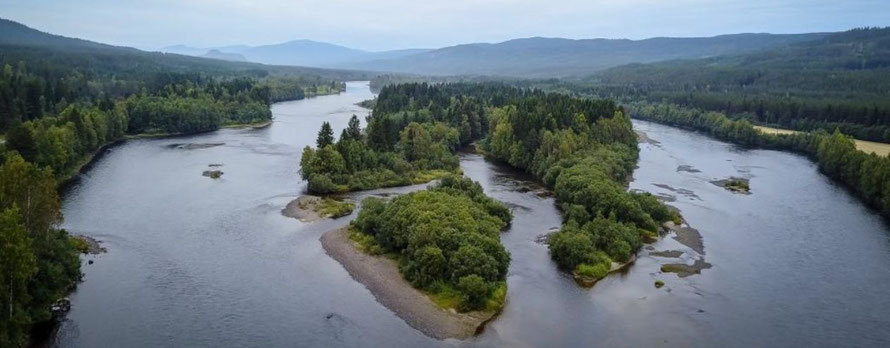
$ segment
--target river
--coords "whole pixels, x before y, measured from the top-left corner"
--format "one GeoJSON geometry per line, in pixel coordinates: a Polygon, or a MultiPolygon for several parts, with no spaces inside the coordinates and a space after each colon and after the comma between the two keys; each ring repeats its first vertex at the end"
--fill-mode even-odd
{"type": "MultiPolygon", "coordinates": [[[[508,301],[503,313],[475,340],[436,342],[413,329],[380,304],[336,262],[325,254],[318,240],[322,233],[347,223],[353,216],[307,224],[281,215],[280,210],[306,188],[297,173],[301,148],[313,144],[322,121],[330,121],[337,135],[353,113],[363,119],[368,111],[353,104],[372,97],[367,82],[350,82],[343,94],[272,105],[275,122],[262,129],[227,129],[195,136],[129,141],[108,151],[63,198],[64,228],[100,239],[108,253],[85,257],[84,280],[71,296],[73,309],[43,345],[63,347],[246,346],[427,346],[431,345],[516,346],[802,346],[877,346],[890,344],[890,296],[890,232],[880,219],[845,191],[831,184],[806,158],[776,151],[744,150],[691,132],[635,120],[635,127],[659,143],[641,143],[641,160],[630,187],[667,196],[704,238],[705,258],[714,267],[685,278],[659,272],[660,264],[678,261],[649,255],[646,248],[627,272],[611,275],[588,290],[557,270],[538,237],[561,224],[553,198],[526,176],[472,154],[460,154],[465,174],[481,183],[488,194],[513,206],[514,222],[501,239],[513,256],[508,277],[508,301]],[[753,195],[736,195],[708,182],[732,176],[750,177],[753,195]],[[200,175],[211,164],[220,164],[224,175],[217,181],[200,175]],[[189,149],[176,145],[186,143],[224,145],[189,149]],[[659,290],[652,285],[657,278],[667,283],[659,290]]],[[[668,236],[653,244],[653,250],[681,250],[685,260],[695,253],[668,236]]],[[[372,194],[409,192],[421,186],[357,193],[356,198],[372,194]]]]}

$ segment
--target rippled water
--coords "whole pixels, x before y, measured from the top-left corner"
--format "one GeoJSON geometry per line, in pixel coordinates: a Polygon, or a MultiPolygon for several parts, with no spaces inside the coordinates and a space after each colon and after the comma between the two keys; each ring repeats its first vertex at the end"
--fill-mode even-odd
{"type": "MultiPolygon", "coordinates": [[[[556,269],[539,237],[562,223],[552,198],[529,178],[472,154],[460,155],[465,174],[482,183],[487,193],[513,206],[514,224],[501,236],[513,259],[508,276],[508,303],[502,314],[476,339],[464,342],[432,340],[417,332],[376,301],[362,285],[353,281],[342,267],[325,254],[318,240],[320,234],[346,223],[351,217],[306,224],[282,216],[279,210],[306,188],[297,175],[300,148],[313,144],[322,121],[331,121],[337,135],[352,114],[368,114],[354,103],[372,97],[365,82],[353,82],[343,94],[273,105],[274,124],[264,129],[227,130],[180,138],[130,141],[109,151],[64,198],[65,228],[101,239],[109,253],[91,257],[96,263],[84,266],[85,280],[71,297],[73,310],[45,345],[68,347],[127,346],[427,346],[431,345],[590,346],[751,346],[845,345],[874,346],[890,344],[890,302],[885,294],[890,285],[890,233],[880,219],[843,190],[832,185],[810,162],[800,156],[770,151],[746,151],[690,132],[643,122],[634,125],[660,144],[641,144],[641,161],[630,187],[674,197],[685,218],[704,235],[705,257],[714,267],[687,278],[659,273],[660,264],[678,260],[648,256],[647,249],[627,272],[609,276],[591,289],[583,289],[556,269]],[[708,182],[730,176],[750,176],[753,195],[735,195],[708,182]],[[200,175],[214,163],[222,163],[223,177],[216,181],[200,175]],[[188,150],[169,146],[184,143],[226,143],[216,147],[188,150]],[[655,279],[665,280],[665,288],[654,289],[655,279]]],[[[691,251],[668,236],[652,246],[657,250],[691,251]]],[[[415,191],[419,186],[356,194],[357,198],[368,194],[415,191]]]]}

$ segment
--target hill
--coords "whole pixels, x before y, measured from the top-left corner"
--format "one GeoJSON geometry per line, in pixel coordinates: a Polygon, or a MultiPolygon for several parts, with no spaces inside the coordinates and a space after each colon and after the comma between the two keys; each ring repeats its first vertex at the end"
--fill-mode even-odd
{"type": "Polygon", "coordinates": [[[350,48],[329,43],[302,39],[276,44],[257,46],[235,45],[205,49],[181,45],[167,46],[160,51],[195,56],[203,56],[212,51],[216,51],[226,54],[241,55],[248,61],[266,64],[315,67],[338,68],[348,68],[361,62],[370,61],[395,59],[410,55],[430,51],[426,49],[408,49],[374,52],[350,48]]]}
{"type": "Polygon", "coordinates": [[[589,77],[577,85],[584,93],[615,96],[627,100],[647,100],[651,102],[664,102],[748,118],[757,123],[777,125],[798,130],[824,129],[830,131],[837,127],[861,139],[890,142],[890,28],[863,28],[829,35],[807,42],[802,42],[749,53],[698,59],[627,65],[606,70],[589,77]]]}
{"type": "Polygon", "coordinates": [[[235,53],[228,53],[222,52],[216,49],[213,49],[202,55],[200,57],[231,61],[237,61],[241,62],[246,61],[245,57],[243,55],[235,53]]]}
{"type": "Polygon", "coordinates": [[[478,43],[454,46],[412,54],[401,57],[349,64],[343,66],[367,70],[439,75],[491,75],[527,77],[570,77],[589,74],[601,70],[630,63],[643,63],[685,58],[699,58],[753,51],[821,38],[827,34],[814,33],[787,35],[761,34],[744,34],[726,35],[704,38],[654,38],[642,40],[585,39],[581,40],[538,37],[512,40],[494,44],[478,43]]]}

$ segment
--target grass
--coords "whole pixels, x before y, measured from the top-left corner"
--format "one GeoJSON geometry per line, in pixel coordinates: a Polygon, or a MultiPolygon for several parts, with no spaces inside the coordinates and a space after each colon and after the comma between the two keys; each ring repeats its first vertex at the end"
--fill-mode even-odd
{"type": "MultiPolygon", "coordinates": [[[[358,249],[363,252],[372,255],[383,255],[385,251],[377,242],[374,237],[374,236],[360,232],[355,229],[350,227],[349,232],[349,237],[355,244],[358,249]]],[[[388,255],[388,257],[392,258],[392,256],[398,257],[394,254],[392,255],[388,255]]]]}
{"type": "MultiPolygon", "coordinates": [[[[435,304],[441,308],[448,309],[454,309],[459,312],[464,300],[463,294],[451,285],[444,282],[440,281],[435,283],[427,290],[422,290],[435,304]]],[[[503,307],[506,301],[507,287],[506,282],[502,281],[493,289],[490,290],[489,298],[484,307],[479,311],[500,311],[503,307]]]]}
{"type": "Polygon", "coordinates": [[[316,212],[325,217],[337,218],[351,214],[355,208],[355,204],[351,202],[326,197],[317,202],[315,208],[316,212]]]}
{"type": "Polygon", "coordinates": [[[463,174],[459,168],[454,171],[444,170],[440,169],[426,170],[421,170],[414,172],[411,182],[414,184],[420,184],[443,178],[444,177],[453,174],[463,174]]]}
{"type": "Polygon", "coordinates": [[[82,239],[73,236],[69,236],[69,239],[71,243],[79,253],[85,254],[89,252],[90,248],[90,247],[89,243],[82,239]]]}
{"type": "Polygon", "coordinates": [[[578,275],[595,279],[600,279],[606,276],[609,270],[609,265],[602,263],[598,263],[593,265],[584,264],[580,264],[575,268],[574,272],[578,275]]]}
{"type": "MultiPolygon", "coordinates": [[[[857,149],[867,153],[874,153],[880,156],[887,156],[890,152],[890,144],[869,141],[861,140],[854,140],[857,149]]],[[[799,131],[761,126],[754,126],[754,128],[766,134],[775,134],[779,135],[800,133],[799,131]]]]}

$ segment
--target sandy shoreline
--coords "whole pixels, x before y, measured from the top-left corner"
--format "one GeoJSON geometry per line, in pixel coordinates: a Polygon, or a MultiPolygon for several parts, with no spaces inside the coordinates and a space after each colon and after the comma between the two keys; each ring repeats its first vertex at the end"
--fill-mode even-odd
{"type": "Polygon", "coordinates": [[[392,311],[412,327],[429,336],[440,340],[449,338],[466,339],[480,332],[486,323],[497,314],[493,312],[478,312],[458,313],[440,308],[426,295],[410,285],[399,272],[397,262],[382,256],[373,256],[362,252],[356,248],[354,243],[349,237],[348,226],[324,233],[320,239],[326,253],[341,264],[348,272],[352,278],[361,283],[373,294],[376,300],[392,311]]]}

